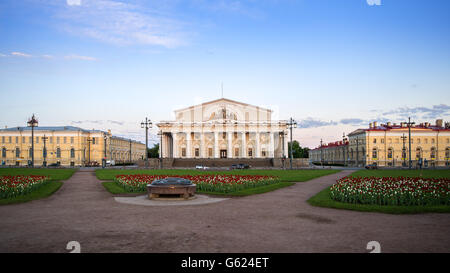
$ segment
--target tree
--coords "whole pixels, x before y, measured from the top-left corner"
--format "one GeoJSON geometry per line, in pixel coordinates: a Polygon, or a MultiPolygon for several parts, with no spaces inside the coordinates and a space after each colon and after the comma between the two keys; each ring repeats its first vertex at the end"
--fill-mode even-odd
{"type": "MultiPolygon", "coordinates": [[[[301,147],[298,141],[294,140],[293,143],[292,147],[293,151],[293,157],[296,158],[308,158],[309,156],[309,148],[306,147],[304,148],[301,147]]],[[[290,157],[291,148],[291,144],[289,141],[288,143],[288,157],[290,157]]]]}
{"type": "Polygon", "coordinates": [[[159,158],[159,145],[158,143],[156,144],[151,148],[149,148],[147,149],[148,153],[148,157],[151,158],[159,158]]]}

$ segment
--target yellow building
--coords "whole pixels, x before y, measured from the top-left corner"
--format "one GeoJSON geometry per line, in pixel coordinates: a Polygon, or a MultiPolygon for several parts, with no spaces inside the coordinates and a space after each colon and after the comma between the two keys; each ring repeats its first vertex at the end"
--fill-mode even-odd
{"type": "MultiPolygon", "coordinates": [[[[378,166],[395,167],[408,166],[409,162],[409,129],[406,123],[394,124],[390,122],[378,125],[377,121],[369,124],[369,128],[356,130],[348,135],[348,142],[339,142],[327,144],[310,151],[310,162],[317,164],[322,163],[332,165],[363,166],[374,164],[378,166]]],[[[450,156],[450,124],[446,122],[443,126],[443,121],[440,119],[433,125],[427,122],[411,126],[411,159],[413,167],[416,167],[422,161],[422,167],[449,166],[450,156]]]]}
{"type": "Polygon", "coordinates": [[[427,122],[411,126],[411,138],[409,138],[409,129],[406,123],[394,124],[389,122],[385,124],[370,123],[368,129],[359,129],[349,134],[349,161],[350,165],[362,165],[375,164],[379,166],[408,166],[410,153],[413,166],[416,167],[419,162],[422,162],[422,166],[449,166],[450,152],[450,124],[446,122],[443,127],[443,121],[440,119],[433,125],[427,122]],[[409,148],[409,142],[411,139],[411,154],[409,148]]]}
{"type": "MultiPolygon", "coordinates": [[[[42,166],[45,160],[47,165],[54,164],[65,166],[84,166],[90,162],[96,162],[101,165],[103,157],[107,160],[113,160],[117,163],[130,162],[135,162],[145,157],[145,144],[136,141],[115,136],[112,135],[110,131],[106,132],[98,130],[86,130],[78,127],[68,126],[62,126],[58,127],[34,127],[34,166],[42,166]]],[[[32,156],[32,133],[30,127],[14,127],[10,128],[0,129],[0,158],[2,165],[11,165],[22,166],[27,165],[31,162],[32,156]]]]}

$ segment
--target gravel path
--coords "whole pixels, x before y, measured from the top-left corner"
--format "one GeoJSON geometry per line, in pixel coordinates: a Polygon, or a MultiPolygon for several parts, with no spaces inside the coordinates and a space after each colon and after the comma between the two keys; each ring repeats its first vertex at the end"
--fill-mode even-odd
{"type": "Polygon", "coordinates": [[[391,215],[376,213],[368,213],[313,207],[306,203],[307,199],[334,182],[338,178],[348,175],[352,171],[344,171],[264,194],[235,198],[221,202],[206,205],[158,207],[130,205],[117,203],[96,178],[93,172],[77,171],[52,197],[21,204],[0,206],[0,252],[68,252],[65,245],[70,241],[80,241],[82,252],[367,252],[366,247],[367,243],[374,240],[380,242],[382,252],[450,252],[450,214],[391,215]]]}

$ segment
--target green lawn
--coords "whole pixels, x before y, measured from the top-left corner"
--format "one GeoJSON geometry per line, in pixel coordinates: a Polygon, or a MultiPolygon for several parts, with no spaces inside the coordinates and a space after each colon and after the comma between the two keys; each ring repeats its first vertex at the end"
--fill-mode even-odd
{"type": "Polygon", "coordinates": [[[42,175],[50,177],[50,180],[53,181],[66,180],[70,178],[76,171],[78,169],[55,169],[35,168],[0,168],[0,176],[7,175],[15,176],[18,175],[42,175]]]}
{"type": "Polygon", "coordinates": [[[10,198],[0,199],[0,205],[4,205],[17,203],[21,203],[30,201],[40,199],[47,197],[51,195],[55,192],[61,187],[63,183],[59,181],[53,181],[45,184],[40,187],[34,191],[30,193],[24,195],[20,195],[15,197],[10,198]]]}
{"type": "Polygon", "coordinates": [[[63,183],[59,180],[66,180],[70,178],[76,171],[76,169],[55,169],[33,168],[0,168],[0,176],[9,175],[13,176],[20,175],[42,175],[50,177],[49,182],[43,185],[34,191],[30,193],[10,198],[0,199],[0,205],[4,205],[9,204],[27,202],[33,200],[41,199],[47,197],[51,195],[59,189],[63,183]]]}
{"type": "MultiPolygon", "coordinates": [[[[255,194],[259,194],[290,186],[294,184],[293,182],[278,182],[280,183],[271,184],[264,186],[257,187],[253,188],[249,188],[239,191],[232,192],[230,193],[208,192],[197,191],[197,193],[202,193],[215,195],[228,196],[246,196],[255,194]]],[[[126,194],[131,192],[124,191],[126,190],[120,186],[115,182],[103,182],[102,184],[106,190],[113,194],[126,194]]],[[[134,194],[139,193],[143,194],[147,192],[143,191],[141,192],[133,192],[134,194]]]]}
{"type": "Polygon", "coordinates": [[[280,178],[281,182],[304,182],[319,177],[339,172],[341,170],[334,170],[330,169],[322,170],[258,170],[254,169],[246,170],[214,171],[192,170],[187,169],[147,170],[126,170],[104,169],[97,169],[96,174],[97,178],[101,180],[113,180],[116,175],[123,174],[148,174],[187,175],[214,174],[229,174],[252,175],[265,175],[276,176],[280,178]]]}
{"type": "Polygon", "coordinates": [[[420,170],[399,170],[381,169],[376,170],[360,170],[352,174],[352,176],[357,177],[367,177],[371,176],[378,177],[384,177],[388,176],[395,177],[401,176],[408,177],[412,177],[435,178],[450,178],[450,169],[438,169],[434,170],[430,169],[420,170]]]}
{"type": "MultiPolygon", "coordinates": [[[[340,202],[331,199],[330,194],[330,186],[308,200],[308,203],[314,206],[362,211],[371,212],[377,212],[395,214],[406,214],[430,212],[449,213],[450,211],[450,206],[443,205],[433,206],[383,206],[377,205],[355,204],[340,202]]],[[[450,170],[438,169],[440,170],[432,170],[429,169],[425,170],[360,170],[352,174],[352,176],[359,177],[385,177],[387,176],[396,177],[400,176],[409,177],[440,178],[450,178],[450,170]]]]}

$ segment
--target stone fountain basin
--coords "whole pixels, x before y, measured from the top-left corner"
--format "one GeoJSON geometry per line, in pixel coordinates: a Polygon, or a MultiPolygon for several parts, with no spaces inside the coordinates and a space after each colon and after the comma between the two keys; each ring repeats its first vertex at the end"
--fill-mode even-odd
{"type": "Polygon", "coordinates": [[[178,198],[186,200],[193,197],[195,193],[196,189],[196,185],[189,180],[181,178],[169,177],[170,178],[161,179],[153,181],[152,183],[147,185],[147,191],[149,199],[154,200],[152,199],[178,198]]]}

